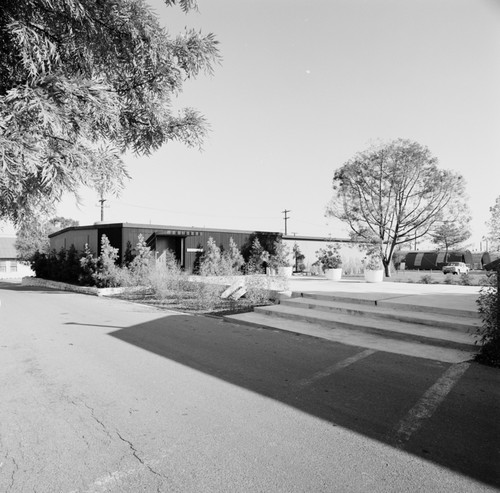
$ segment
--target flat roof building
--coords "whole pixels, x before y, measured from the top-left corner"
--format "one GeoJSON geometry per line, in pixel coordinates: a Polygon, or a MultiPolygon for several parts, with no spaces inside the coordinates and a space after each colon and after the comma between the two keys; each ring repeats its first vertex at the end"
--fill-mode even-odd
{"type": "Polygon", "coordinates": [[[141,233],[147,244],[158,256],[168,249],[174,253],[182,268],[192,271],[196,261],[205,248],[209,238],[213,238],[216,244],[224,249],[228,249],[230,237],[243,252],[248,249],[253,238],[258,237],[264,249],[269,250],[276,239],[281,238],[286,241],[329,242],[351,243],[350,239],[304,236],[286,236],[278,232],[186,227],[130,223],[117,223],[97,222],[92,225],[82,226],[71,226],[49,235],[51,249],[58,251],[62,249],[68,249],[73,245],[79,252],[83,252],[86,244],[97,255],[101,250],[102,235],[106,235],[112,246],[118,249],[118,254],[120,261],[124,261],[124,257],[129,241],[133,253],[138,241],[138,237],[141,233]]]}

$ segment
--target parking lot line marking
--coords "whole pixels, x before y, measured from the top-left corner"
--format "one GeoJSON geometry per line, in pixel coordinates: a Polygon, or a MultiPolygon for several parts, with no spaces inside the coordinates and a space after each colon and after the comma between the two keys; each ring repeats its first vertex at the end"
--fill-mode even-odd
{"type": "Polygon", "coordinates": [[[461,362],[450,366],[444,374],[428,389],[417,403],[398,424],[395,428],[393,439],[396,445],[401,446],[405,444],[416,431],[420,429],[426,419],[430,418],[448,394],[470,366],[470,362],[461,362]]]}
{"type": "Polygon", "coordinates": [[[295,382],[294,386],[299,388],[303,388],[311,384],[317,380],[327,377],[335,373],[340,370],[345,368],[358,361],[367,357],[376,352],[377,350],[367,349],[335,364],[320,371],[308,378],[302,379],[295,382]]]}

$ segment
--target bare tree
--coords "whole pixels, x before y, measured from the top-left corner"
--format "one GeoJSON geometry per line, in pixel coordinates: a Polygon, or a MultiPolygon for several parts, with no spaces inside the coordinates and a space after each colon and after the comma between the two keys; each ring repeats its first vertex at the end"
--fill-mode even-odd
{"type": "Polygon", "coordinates": [[[465,184],[461,176],[453,172],[439,169],[437,165],[437,161],[426,147],[410,140],[398,139],[391,142],[374,146],[356,155],[335,172],[333,180],[333,197],[327,208],[327,216],[335,217],[348,224],[354,239],[366,242],[380,251],[386,276],[390,276],[390,266],[393,254],[397,246],[409,242],[427,235],[436,223],[443,220],[445,211],[455,203],[463,202],[465,184]]]}
{"type": "Polygon", "coordinates": [[[495,204],[489,209],[490,213],[490,220],[486,224],[488,228],[488,233],[486,237],[490,242],[492,250],[500,250],[500,195],[496,199],[495,204]]]}

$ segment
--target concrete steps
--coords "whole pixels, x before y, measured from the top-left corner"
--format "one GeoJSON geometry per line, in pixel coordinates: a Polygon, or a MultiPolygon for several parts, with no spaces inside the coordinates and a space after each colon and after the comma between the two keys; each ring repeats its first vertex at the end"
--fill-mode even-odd
{"type": "Polygon", "coordinates": [[[405,306],[400,309],[394,309],[383,303],[377,304],[358,303],[333,300],[327,300],[304,297],[300,298],[285,299],[281,301],[281,306],[289,306],[295,308],[306,308],[310,310],[349,315],[359,317],[380,319],[398,321],[413,324],[419,324],[464,332],[469,334],[475,331],[480,324],[479,318],[461,314],[456,314],[447,310],[444,312],[433,312],[417,310],[415,305],[411,305],[411,309],[405,306]]]}
{"type": "Polygon", "coordinates": [[[320,300],[335,302],[341,302],[374,306],[381,308],[390,308],[408,312],[415,312],[432,313],[462,317],[472,318],[474,320],[478,320],[477,308],[475,303],[465,305],[465,303],[459,305],[441,304],[436,298],[440,295],[436,295],[433,303],[419,304],[419,296],[402,296],[393,294],[364,293],[364,295],[344,293],[340,294],[314,293],[309,293],[305,292],[300,294],[300,298],[320,300]]]}
{"type": "Polygon", "coordinates": [[[465,361],[471,359],[477,351],[473,335],[481,322],[476,312],[459,308],[455,309],[445,306],[436,306],[428,307],[399,301],[393,305],[389,299],[378,300],[370,296],[335,296],[323,294],[304,294],[300,297],[282,300],[280,305],[257,307],[254,312],[224,317],[230,322],[289,331],[321,337],[346,344],[452,362],[465,361]]]}

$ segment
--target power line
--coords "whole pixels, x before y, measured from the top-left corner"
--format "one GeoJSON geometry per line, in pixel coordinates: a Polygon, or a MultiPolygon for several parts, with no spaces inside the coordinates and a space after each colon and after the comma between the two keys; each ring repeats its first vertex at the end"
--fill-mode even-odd
{"type": "Polygon", "coordinates": [[[174,214],[193,216],[213,217],[222,218],[252,219],[273,219],[273,216],[253,216],[231,215],[224,215],[208,214],[191,211],[187,211],[173,210],[155,207],[151,207],[132,204],[121,201],[117,201],[117,203],[123,205],[136,208],[149,210],[153,210],[161,212],[166,212],[174,214]]]}

